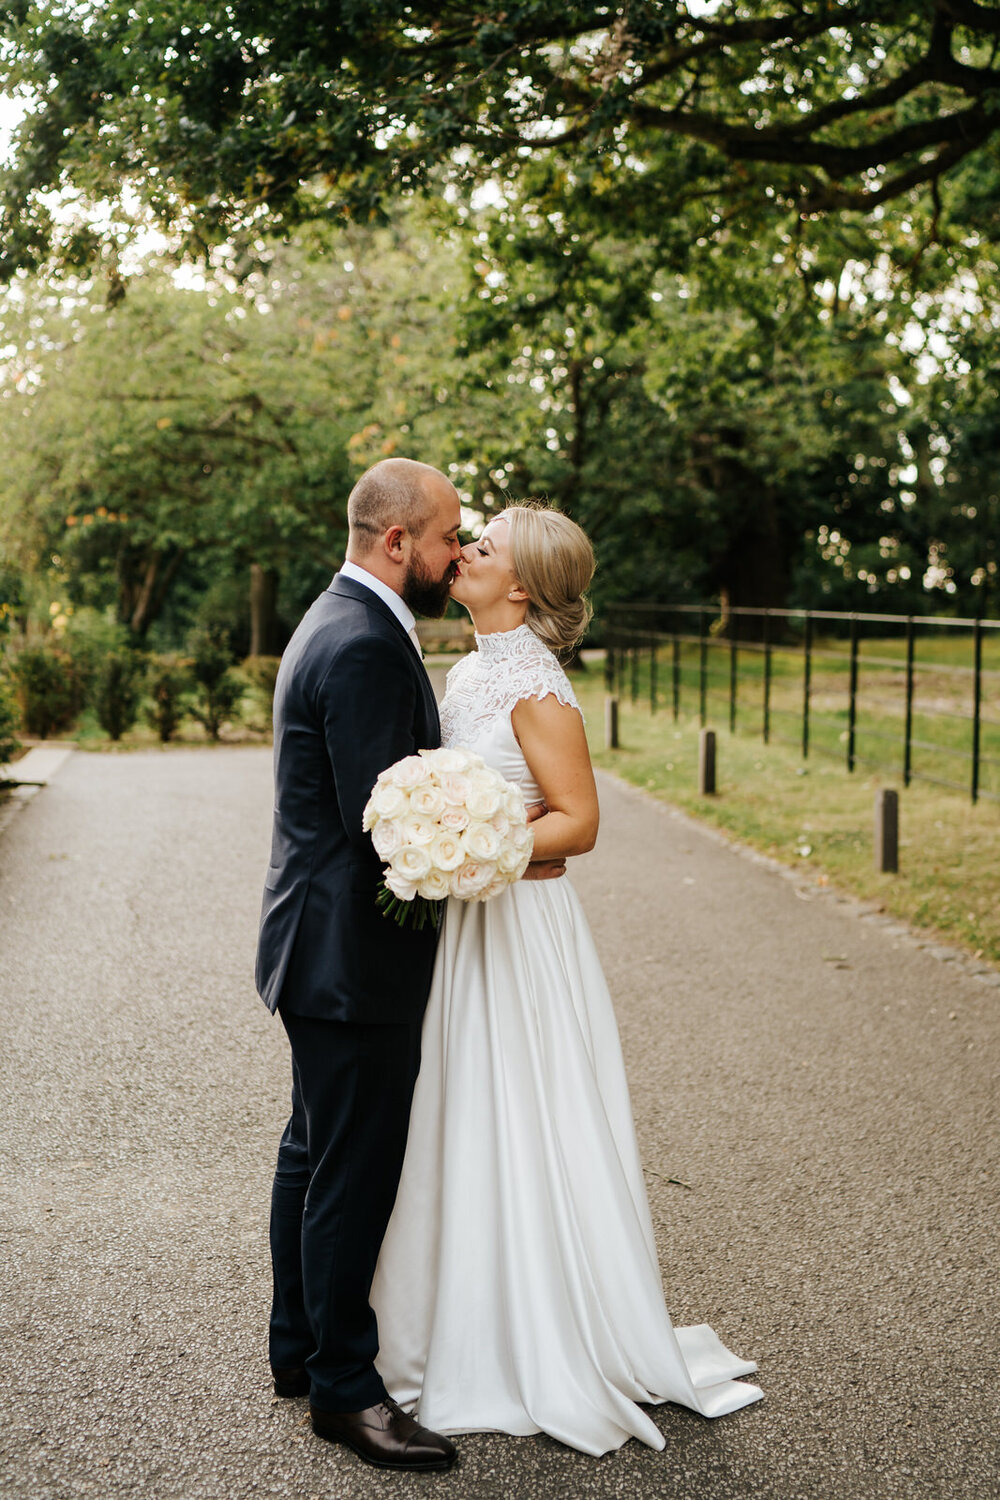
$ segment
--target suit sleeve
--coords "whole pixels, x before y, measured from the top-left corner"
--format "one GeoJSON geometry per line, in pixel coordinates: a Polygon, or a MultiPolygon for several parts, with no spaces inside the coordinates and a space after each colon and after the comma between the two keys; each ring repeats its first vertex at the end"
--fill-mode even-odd
{"type": "Polygon", "coordinates": [[[391,640],[372,636],[354,640],[338,654],[321,683],[319,704],[338,803],[347,834],[356,853],[370,866],[371,879],[376,882],[383,869],[368,834],[362,830],[362,814],[378,775],[390,765],[420,748],[415,741],[414,727],[418,685],[400,646],[391,640]]]}

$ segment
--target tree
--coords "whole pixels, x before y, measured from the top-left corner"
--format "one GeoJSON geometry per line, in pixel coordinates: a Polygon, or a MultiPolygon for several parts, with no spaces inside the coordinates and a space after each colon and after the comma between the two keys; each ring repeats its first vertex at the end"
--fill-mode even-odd
{"type": "Polygon", "coordinates": [[[439,186],[442,173],[458,184],[518,175],[526,160],[546,159],[561,169],[560,202],[567,216],[595,213],[669,243],[678,210],[699,211],[705,234],[747,217],[758,223],[780,205],[802,214],[872,210],[937,186],[960,165],[993,152],[998,124],[1000,13],[977,0],[763,0],[752,7],[730,0],[694,12],[677,0],[634,0],[611,6],[589,0],[507,0],[501,9],[377,0],[322,6],[314,0],[233,0],[209,6],[202,0],[95,0],[70,8],[42,8],[20,0],[6,11],[0,84],[25,93],[30,106],[2,185],[3,272],[41,265],[53,249],[69,264],[89,263],[101,237],[92,222],[56,212],[46,195],[65,189],[116,205],[119,228],[146,214],[196,253],[226,241],[237,264],[265,229],[287,231],[316,216],[368,219],[395,192],[439,186]]]}
{"type": "Polygon", "coordinates": [[[270,263],[237,291],[214,280],[182,288],[154,265],[113,309],[93,283],[19,281],[0,319],[0,342],[9,356],[0,377],[0,440],[10,459],[0,480],[0,539],[28,573],[52,568],[77,606],[112,607],[139,640],[167,616],[167,644],[181,640],[192,615],[224,605],[215,621],[258,655],[277,651],[304,607],[329,580],[346,541],[346,498],[357,475],[372,459],[409,448],[412,421],[437,412],[453,388],[454,310],[447,310],[455,252],[413,222],[402,219],[384,228],[326,233],[271,252],[270,263]],[[249,606],[249,629],[230,612],[235,587],[240,614],[249,606]]]}

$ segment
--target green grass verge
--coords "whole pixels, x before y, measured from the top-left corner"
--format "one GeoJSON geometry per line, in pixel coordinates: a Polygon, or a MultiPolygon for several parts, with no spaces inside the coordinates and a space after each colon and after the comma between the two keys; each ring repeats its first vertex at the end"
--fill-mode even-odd
{"type": "Polygon", "coordinates": [[[882,906],[885,911],[992,962],[1000,962],[1000,804],[982,801],[975,807],[964,795],[917,782],[900,794],[900,874],[878,874],[873,867],[874,797],[879,785],[900,786],[899,779],[885,773],[847,772],[842,762],[817,754],[805,761],[788,744],[764,744],[747,733],[730,734],[722,704],[710,715],[709,724],[717,730],[718,794],[710,799],[697,793],[698,720],[689,714],[674,722],[669,707],[653,715],[644,700],[633,706],[626,696],[620,703],[620,749],[604,749],[604,682],[598,662],[573,680],[586,716],[594,763],[784,863],[798,866],[819,884],[830,884],[882,906]]]}

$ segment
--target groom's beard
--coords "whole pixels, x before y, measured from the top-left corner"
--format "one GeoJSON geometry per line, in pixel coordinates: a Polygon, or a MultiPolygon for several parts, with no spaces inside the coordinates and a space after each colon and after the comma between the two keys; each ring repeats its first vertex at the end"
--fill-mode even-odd
{"type": "Polygon", "coordinates": [[[455,564],[450,564],[443,578],[436,579],[425,567],[419,558],[415,556],[408,566],[401,591],[402,600],[414,614],[430,618],[440,618],[444,615],[450,596],[450,587],[455,575],[455,564]]]}

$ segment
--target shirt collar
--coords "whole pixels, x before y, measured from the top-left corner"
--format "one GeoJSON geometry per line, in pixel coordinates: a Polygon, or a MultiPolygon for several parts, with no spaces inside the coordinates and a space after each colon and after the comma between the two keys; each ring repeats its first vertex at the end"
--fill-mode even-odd
{"type": "Polygon", "coordinates": [[[400,595],[364,568],[349,561],[345,561],[339,570],[340,576],[349,578],[368,588],[388,606],[408,634],[413,634],[415,627],[415,617],[400,595]]]}

